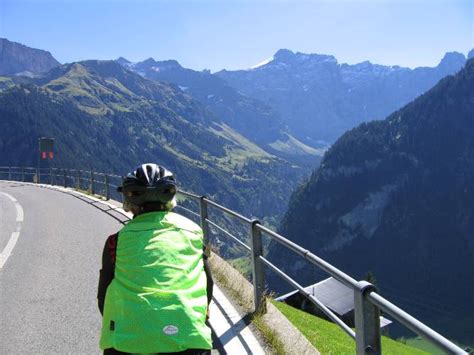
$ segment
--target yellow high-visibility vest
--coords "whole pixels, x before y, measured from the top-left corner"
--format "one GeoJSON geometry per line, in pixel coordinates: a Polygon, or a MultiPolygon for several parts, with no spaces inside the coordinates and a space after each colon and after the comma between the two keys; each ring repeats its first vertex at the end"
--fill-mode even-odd
{"type": "Polygon", "coordinates": [[[138,216],[128,223],[119,233],[116,254],[115,275],[106,293],[100,345],[101,349],[114,348],[120,351],[134,353],[178,352],[188,349],[212,349],[211,330],[205,323],[207,310],[206,275],[204,271],[203,256],[203,233],[200,227],[185,217],[171,212],[150,212],[138,216]]]}

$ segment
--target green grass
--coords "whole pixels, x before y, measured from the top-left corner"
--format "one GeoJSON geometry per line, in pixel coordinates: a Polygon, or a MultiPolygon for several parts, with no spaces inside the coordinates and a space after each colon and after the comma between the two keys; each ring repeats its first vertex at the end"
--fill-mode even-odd
{"type": "MultiPolygon", "coordinates": [[[[335,324],[322,319],[287,305],[281,302],[273,301],[273,303],[308,340],[323,354],[355,354],[355,341],[348,336],[335,324]]],[[[414,348],[386,337],[382,336],[382,348],[383,354],[405,355],[428,354],[420,349],[414,348]]]]}
{"type": "Polygon", "coordinates": [[[291,154],[306,154],[318,156],[322,156],[326,150],[320,149],[315,149],[306,145],[298,140],[292,136],[288,136],[286,141],[278,140],[268,145],[272,147],[272,148],[278,151],[291,154]]]}
{"type": "Polygon", "coordinates": [[[229,262],[232,267],[240,272],[240,274],[244,275],[245,277],[249,276],[252,272],[252,270],[251,261],[249,257],[241,257],[234,259],[229,261],[229,262]]]}
{"type": "Polygon", "coordinates": [[[219,159],[219,165],[225,168],[233,170],[235,165],[241,167],[249,158],[255,159],[263,163],[267,163],[275,157],[271,155],[225,124],[220,124],[220,131],[213,127],[208,128],[210,132],[231,141],[236,145],[232,146],[225,146],[226,156],[219,159]]]}

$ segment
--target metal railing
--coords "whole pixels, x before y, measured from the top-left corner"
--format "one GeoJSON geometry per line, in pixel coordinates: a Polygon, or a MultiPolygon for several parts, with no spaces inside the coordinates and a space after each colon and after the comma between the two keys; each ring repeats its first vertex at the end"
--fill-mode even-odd
{"type": "Polygon", "coordinates": [[[103,196],[107,200],[112,198],[121,201],[122,195],[116,191],[117,187],[121,184],[122,176],[111,174],[106,174],[89,170],[68,169],[54,168],[20,167],[0,167],[0,178],[9,180],[62,186],[65,187],[72,187],[80,191],[84,191],[90,194],[103,196]]]}
{"type": "MultiPolygon", "coordinates": [[[[265,267],[269,268],[290,285],[298,290],[349,336],[355,340],[357,354],[381,354],[380,311],[390,315],[415,333],[431,342],[436,347],[449,354],[468,354],[465,351],[447,339],[378,294],[375,286],[365,281],[358,281],[312,253],[275,232],[264,226],[256,219],[250,219],[211,200],[206,197],[183,191],[178,191],[182,196],[197,203],[200,211],[195,211],[183,206],[177,206],[194,217],[199,218],[206,240],[208,241],[214,227],[251,254],[252,274],[252,281],[254,292],[254,311],[262,308],[265,295],[265,267]],[[333,312],[301,285],[265,258],[263,254],[262,235],[269,237],[274,241],[295,253],[310,263],[353,290],[354,294],[354,303],[355,331],[348,326],[333,312]],[[227,216],[238,220],[248,226],[249,246],[237,237],[214,221],[209,218],[209,208],[218,210],[227,216]]],[[[56,168],[47,169],[12,167],[0,167],[0,179],[35,182],[74,188],[80,190],[85,190],[92,194],[101,195],[107,199],[116,197],[119,201],[122,197],[116,191],[116,187],[120,184],[122,177],[111,174],[98,173],[91,170],[60,169],[56,168]]]]}

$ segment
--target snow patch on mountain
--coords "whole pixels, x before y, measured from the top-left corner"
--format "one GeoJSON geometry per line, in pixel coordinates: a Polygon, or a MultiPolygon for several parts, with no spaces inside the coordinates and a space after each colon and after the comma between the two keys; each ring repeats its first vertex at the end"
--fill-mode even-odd
{"type": "Polygon", "coordinates": [[[266,59],[258,63],[250,68],[249,70],[256,69],[265,65],[271,62],[274,58],[273,56],[271,57],[266,59]]]}

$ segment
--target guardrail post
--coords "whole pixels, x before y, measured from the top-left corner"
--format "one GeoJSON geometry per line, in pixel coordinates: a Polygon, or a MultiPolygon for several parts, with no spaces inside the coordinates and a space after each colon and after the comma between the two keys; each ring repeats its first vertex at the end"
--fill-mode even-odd
{"type": "Polygon", "coordinates": [[[22,182],[25,182],[25,169],[26,168],[22,167],[22,174],[21,172],[22,176],[22,182]]]}
{"type": "Polygon", "coordinates": [[[90,172],[90,185],[89,190],[91,195],[95,194],[94,193],[94,174],[92,169],[90,172]]]}
{"type": "Polygon", "coordinates": [[[356,333],[356,351],[357,355],[374,354],[381,354],[380,321],[380,313],[378,307],[367,300],[366,296],[369,292],[376,291],[376,287],[372,284],[366,281],[360,281],[358,284],[358,289],[354,289],[354,304],[355,308],[354,312],[356,333]]]}
{"type": "Polygon", "coordinates": [[[262,309],[264,298],[263,298],[265,287],[265,280],[263,264],[258,257],[263,256],[262,237],[261,231],[257,228],[257,224],[260,224],[259,220],[253,219],[250,228],[251,243],[252,255],[252,271],[254,291],[254,311],[256,312],[262,309]]]}
{"type": "Polygon", "coordinates": [[[67,188],[67,174],[66,169],[63,169],[64,183],[64,187],[67,188]]]}
{"type": "Polygon", "coordinates": [[[79,190],[81,186],[80,182],[81,176],[81,171],[79,170],[77,170],[75,185],[76,185],[76,190],[79,190]]]}
{"type": "Polygon", "coordinates": [[[109,178],[107,174],[104,177],[105,192],[105,196],[106,200],[109,200],[110,198],[109,181],[109,178]]]}
{"type": "MultiPolygon", "coordinates": [[[[119,193],[120,201],[123,205],[124,200],[123,193],[119,193]]],[[[122,178],[122,186],[123,184],[123,176],[122,178]]]]}
{"type": "Polygon", "coordinates": [[[40,182],[40,172],[39,168],[36,168],[36,183],[39,184],[40,182]]]}
{"type": "Polygon", "coordinates": [[[200,217],[201,227],[203,231],[204,238],[205,252],[208,257],[210,254],[210,232],[209,225],[207,221],[208,215],[208,208],[206,200],[206,196],[201,196],[200,199],[200,217]]]}
{"type": "Polygon", "coordinates": [[[8,167],[8,180],[11,181],[11,167],[8,167]]]}

